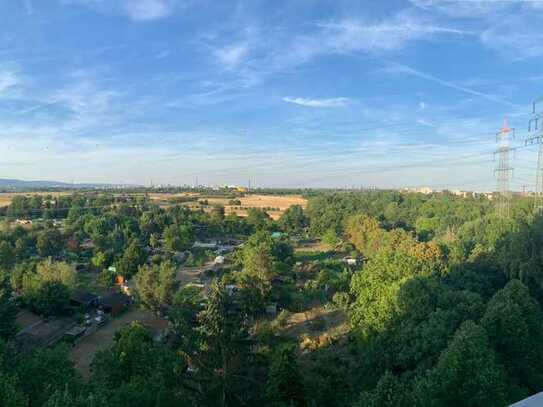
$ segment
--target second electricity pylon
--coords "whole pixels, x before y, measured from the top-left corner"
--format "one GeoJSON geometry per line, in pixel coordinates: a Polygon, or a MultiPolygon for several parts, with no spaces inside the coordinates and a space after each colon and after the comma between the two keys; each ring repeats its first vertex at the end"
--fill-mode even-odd
{"type": "Polygon", "coordinates": [[[510,195],[510,176],[513,170],[510,166],[510,152],[514,149],[509,146],[509,139],[511,135],[513,139],[516,131],[508,126],[507,120],[504,120],[504,124],[502,128],[496,135],[496,140],[498,144],[498,148],[495,153],[499,158],[498,165],[495,171],[498,183],[497,188],[499,194],[497,200],[497,212],[500,217],[509,217],[510,195]]]}
{"type": "Polygon", "coordinates": [[[539,144],[536,177],[536,181],[534,201],[534,211],[540,211],[543,207],[543,127],[541,123],[543,120],[543,112],[541,109],[541,105],[543,102],[543,97],[533,102],[532,118],[528,121],[528,132],[534,135],[525,140],[525,145],[535,144],[539,144]]]}

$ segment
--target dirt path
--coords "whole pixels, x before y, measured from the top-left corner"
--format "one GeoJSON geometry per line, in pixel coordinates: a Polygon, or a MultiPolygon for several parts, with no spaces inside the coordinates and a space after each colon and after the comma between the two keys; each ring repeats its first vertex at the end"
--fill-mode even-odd
{"type": "Polygon", "coordinates": [[[112,320],[106,325],[87,336],[83,338],[75,345],[70,354],[70,358],[75,364],[76,368],[86,380],[90,377],[90,367],[96,353],[101,350],[106,349],[112,345],[114,340],[114,336],[116,332],[130,322],[144,320],[151,316],[150,312],[133,308],[112,320]]]}

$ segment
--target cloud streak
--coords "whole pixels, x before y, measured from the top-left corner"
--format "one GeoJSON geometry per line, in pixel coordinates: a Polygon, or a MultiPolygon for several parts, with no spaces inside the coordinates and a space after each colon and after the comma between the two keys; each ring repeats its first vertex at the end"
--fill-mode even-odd
{"type": "Polygon", "coordinates": [[[345,107],[349,104],[350,100],[346,97],[342,97],[319,99],[314,99],[298,97],[296,98],[288,97],[284,97],[282,100],[285,102],[302,106],[306,107],[317,108],[334,108],[345,107]]]}
{"type": "Polygon", "coordinates": [[[172,15],[179,4],[179,0],[61,0],[62,4],[73,5],[78,5],[83,6],[100,13],[109,14],[116,14],[125,16],[136,22],[146,22],[160,19],[168,17],[172,15]]]}
{"type": "Polygon", "coordinates": [[[456,84],[452,82],[444,80],[402,64],[393,63],[388,71],[406,74],[426,80],[443,86],[455,90],[474,96],[488,100],[509,107],[518,108],[519,106],[494,95],[484,93],[462,86],[456,84]]]}

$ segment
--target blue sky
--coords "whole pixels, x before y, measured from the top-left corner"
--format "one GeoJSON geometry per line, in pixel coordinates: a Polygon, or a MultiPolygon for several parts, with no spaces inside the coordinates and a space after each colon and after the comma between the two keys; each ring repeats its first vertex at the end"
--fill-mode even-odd
{"type": "MultiPolygon", "coordinates": [[[[414,0],[408,1],[220,0],[0,0],[0,177],[88,182],[193,184],[197,175],[202,184],[246,184],[249,178],[259,186],[375,186],[382,187],[425,186],[493,190],[495,136],[505,115],[517,130],[516,146],[524,142],[532,100],[543,94],[543,2],[414,0]]],[[[535,178],[535,148],[517,150],[513,187],[531,186],[535,178]]]]}

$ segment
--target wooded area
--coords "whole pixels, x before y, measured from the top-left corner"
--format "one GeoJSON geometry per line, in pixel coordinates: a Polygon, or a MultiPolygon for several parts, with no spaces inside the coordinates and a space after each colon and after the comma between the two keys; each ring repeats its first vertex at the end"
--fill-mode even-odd
{"type": "Polygon", "coordinates": [[[543,217],[533,211],[533,201],[521,196],[512,200],[510,218],[497,217],[492,200],[485,198],[463,198],[444,193],[429,195],[375,191],[344,193],[321,192],[310,197],[307,209],[292,205],[276,222],[262,210],[252,209],[244,219],[215,206],[212,211],[192,210],[179,206],[161,208],[144,197],[120,199],[106,194],[74,194],[52,204],[47,197],[17,197],[5,211],[5,224],[0,236],[0,398],[2,407],[181,406],[504,406],[543,390],[543,258],[538,242],[543,242],[543,217]],[[136,321],[117,332],[113,347],[96,353],[89,380],[83,379],[68,357],[69,344],[23,348],[17,335],[16,315],[23,309],[51,319],[80,312],[70,307],[70,296],[85,283],[77,264],[85,264],[95,275],[98,287],[113,288],[119,276],[135,282],[134,302],[170,324],[173,333],[166,340],[156,341],[147,327],[136,321]],[[201,285],[177,283],[176,274],[185,261],[196,265],[198,256],[208,256],[193,243],[215,240],[244,242],[226,256],[225,264],[205,272],[201,285]],[[44,218],[30,227],[15,226],[14,219],[44,218]],[[308,250],[300,248],[323,241],[328,249],[308,250]],[[295,316],[312,315],[298,323],[295,316]],[[188,256],[180,263],[179,252],[188,256]]]}

